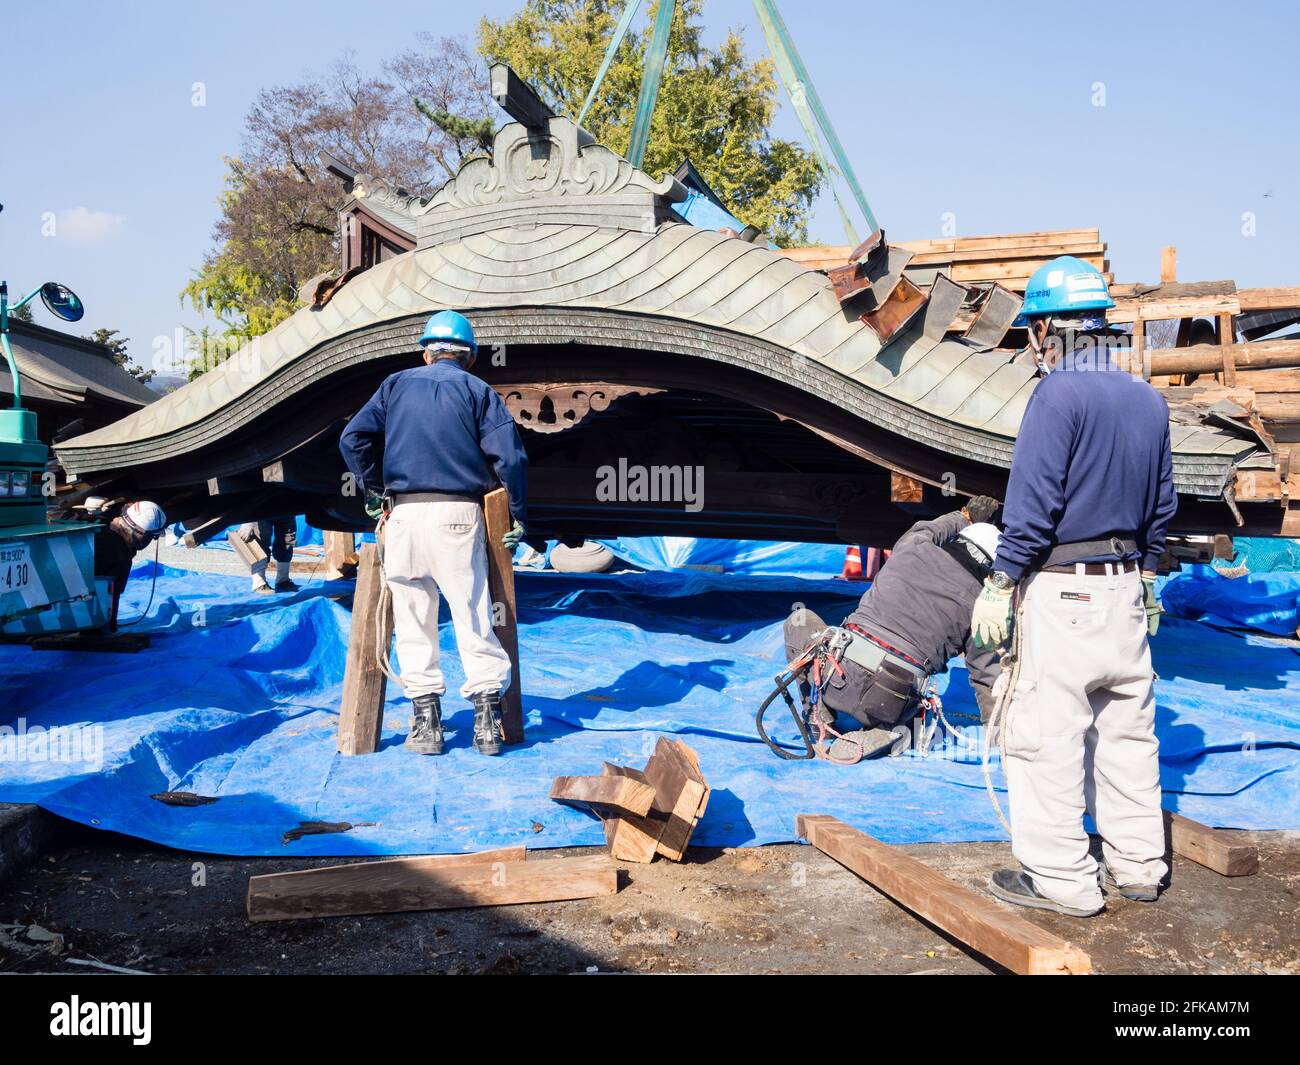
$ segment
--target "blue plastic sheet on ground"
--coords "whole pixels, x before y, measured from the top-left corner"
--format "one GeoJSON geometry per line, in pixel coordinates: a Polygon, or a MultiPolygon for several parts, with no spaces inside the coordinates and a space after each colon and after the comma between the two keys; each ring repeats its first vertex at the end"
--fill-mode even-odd
{"type": "Polygon", "coordinates": [[[820,545],[786,542],[676,537],[637,537],[599,540],[623,561],[647,570],[667,570],[683,568],[713,568],[734,574],[763,574],[835,577],[842,572],[846,547],[841,544],[820,545]]]}
{"type": "MultiPolygon", "coordinates": [[[[849,767],[777,760],[754,736],[753,714],[781,666],[780,623],[796,601],[836,621],[852,607],[864,586],[841,581],[680,571],[600,575],[518,574],[518,593],[527,741],[498,759],[483,758],[470,749],[471,710],[455,693],[446,699],[451,748],[444,758],[415,757],[403,748],[408,704],[391,688],[380,752],[344,758],[334,748],[349,615],[337,598],[351,593],[350,584],[313,582],[298,593],[271,598],[250,595],[246,579],[159,569],[153,608],[138,630],[151,633],[154,645],[138,655],[45,652],[0,645],[0,802],[32,802],[80,822],[191,850],[242,855],[350,855],[464,851],[515,843],[538,847],[601,844],[604,836],[595,818],[546,798],[555,775],[598,773],[603,761],[643,766],[660,735],[679,736],[697,750],[713,792],[694,842],[705,845],[753,845],[792,840],[798,812],[828,812],[891,843],[1004,839],[986,795],[978,754],[951,741],[927,757],[914,751],[849,767]],[[283,842],[284,833],[305,821],[347,822],[352,830],[283,842]],[[168,790],[218,796],[211,805],[173,808],[150,797],[168,790]]],[[[1273,639],[1222,632],[1193,622],[1166,620],[1155,643],[1165,805],[1212,826],[1300,829],[1300,655],[1273,639]]],[[[956,715],[975,711],[962,665],[940,679],[946,707],[971,745],[979,727],[956,715]]],[[[121,614],[134,617],[149,599],[151,565],[136,569],[121,614]]],[[[462,681],[444,605],[441,636],[451,693],[462,681]]]]}
{"type": "Polygon", "coordinates": [[[1227,577],[1209,565],[1192,565],[1163,581],[1160,591],[1163,606],[1170,615],[1228,627],[1250,628],[1286,636],[1295,636],[1300,625],[1300,572],[1277,571],[1248,573],[1238,577],[1227,577]]]}

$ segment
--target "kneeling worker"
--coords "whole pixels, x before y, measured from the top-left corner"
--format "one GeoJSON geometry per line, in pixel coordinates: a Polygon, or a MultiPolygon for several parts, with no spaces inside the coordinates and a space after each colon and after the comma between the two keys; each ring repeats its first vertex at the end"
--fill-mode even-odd
{"type": "Polygon", "coordinates": [[[96,535],[94,542],[94,576],[110,578],[112,587],[108,631],[117,632],[119,604],[137,553],[164,534],[167,522],[163,511],[155,502],[144,500],[131,502],[114,513],[111,505],[97,511],[91,510],[92,516],[107,518],[107,523],[96,535]]]}
{"type": "Polygon", "coordinates": [[[491,386],[469,373],[478,352],[470,323],[457,312],[443,311],[430,318],[421,340],[425,365],[390,375],[346,427],[339,444],[347,466],[367,493],[367,512],[378,519],[388,501],[392,506],[384,526],[383,559],[385,579],[392,598],[397,653],[404,689],[413,701],[412,726],[405,745],[419,754],[442,754],[444,745],[440,700],[446,688],[439,662],[438,631],[439,590],[447,598],[465,676],[462,695],[472,701],[475,711],[473,743],[482,755],[499,755],[503,741],[499,701],[510,680],[510,659],[494,633],[481,499],[499,481],[507,490],[513,526],[502,539],[513,548],[524,535],[527,460],[513,418],[491,386]]]}
{"type": "MultiPolygon", "coordinates": [[[[914,717],[925,682],[934,674],[945,672],[950,658],[965,653],[970,680],[983,718],[992,707],[991,689],[999,671],[997,654],[971,646],[970,614],[997,552],[998,530],[988,522],[999,506],[997,500],[979,495],[961,510],[913,525],[901,538],[854,612],[842,624],[855,638],[839,660],[844,673],[833,670],[824,678],[819,703],[831,712],[845,713],[869,729],[890,729],[914,717]]],[[[826,624],[817,615],[800,607],[785,623],[786,657],[792,662],[826,624]]],[[[882,750],[890,741],[882,737],[875,750],[882,750]]]]}

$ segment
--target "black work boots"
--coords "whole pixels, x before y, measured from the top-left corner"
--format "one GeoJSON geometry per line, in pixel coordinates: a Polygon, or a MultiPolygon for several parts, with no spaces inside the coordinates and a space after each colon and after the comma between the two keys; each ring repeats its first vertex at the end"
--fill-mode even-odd
{"type": "Polygon", "coordinates": [[[475,693],[472,697],[475,714],[473,740],[474,745],[480,754],[492,756],[500,755],[503,742],[503,733],[500,718],[500,709],[501,695],[496,691],[475,693]]]}
{"type": "MultiPolygon", "coordinates": [[[[444,753],[444,738],[442,726],[440,696],[436,694],[414,696],[412,703],[411,729],[405,742],[407,748],[420,755],[440,755],[444,753]]],[[[501,753],[504,740],[500,717],[500,692],[475,693],[472,697],[474,713],[473,744],[480,754],[493,756],[501,753]]]]}
{"type": "Polygon", "coordinates": [[[441,720],[440,696],[436,694],[414,696],[410,731],[404,745],[417,754],[428,755],[441,755],[444,750],[444,741],[441,720]]]}

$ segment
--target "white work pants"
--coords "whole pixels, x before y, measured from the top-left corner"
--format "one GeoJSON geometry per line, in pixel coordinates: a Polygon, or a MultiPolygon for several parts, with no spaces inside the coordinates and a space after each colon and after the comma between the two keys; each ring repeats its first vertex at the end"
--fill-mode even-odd
{"type": "Polygon", "coordinates": [[[439,591],[447,599],[465,677],[461,693],[467,698],[484,691],[504,691],[510,680],[510,662],[493,629],[484,526],[481,507],[472,502],[420,501],[397,503],[385,524],[384,570],[393,605],[396,648],[402,680],[408,696],[445,693],[446,688],[439,657],[438,634],[439,591]]]}
{"type": "Polygon", "coordinates": [[[1095,861],[1082,823],[1086,808],[1103,839],[1103,853],[1119,885],[1155,885],[1166,873],[1152,670],[1140,574],[1110,566],[1106,575],[1084,575],[1077,565],[1074,573],[1034,573],[1022,588],[1022,666],[1011,705],[1004,746],[1014,853],[1043,895],[1065,905],[1087,909],[1102,906],[1095,861]]]}

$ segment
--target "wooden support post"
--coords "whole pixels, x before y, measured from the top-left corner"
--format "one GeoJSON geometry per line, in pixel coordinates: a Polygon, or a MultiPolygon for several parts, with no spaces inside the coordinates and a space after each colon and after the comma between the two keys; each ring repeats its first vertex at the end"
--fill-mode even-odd
{"type": "Polygon", "coordinates": [[[523,742],[523,722],[517,630],[517,619],[512,552],[502,544],[502,538],[512,525],[507,493],[503,487],[486,494],[483,505],[487,546],[490,594],[492,601],[493,622],[497,636],[509,657],[511,665],[511,680],[509,688],[502,695],[501,712],[504,741],[508,744],[523,742]]]}
{"type": "Polygon", "coordinates": [[[1139,316],[1132,324],[1132,337],[1130,373],[1140,374],[1146,380],[1150,380],[1151,372],[1146,360],[1145,351],[1145,323],[1139,316]]]}
{"type": "Polygon", "coordinates": [[[1223,384],[1227,387],[1236,387],[1237,381],[1237,376],[1235,354],[1235,335],[1232,314],[1223,314],[1218,316],[1219,328],[1219,338],[1223,359],[1222,371],[1223,375],[1223,384]]]}
{"type": "Polygon", "coordinates": [[[997,904],[952,881],[912,857],[832,818],[818,815],[798,815],[796,834],[919,916],[968,944],[971,948],[1018,974],[1088,975],[1093,970],[1087,953],[997,904]]]}
{"type": "Polygon", "coordinates": [[[373,754],[378,748],[382,727],[387,678],[377,662],[376,646],[382,647],[386,655],[392,639],[393,623],[391,603],[387,603],[381,617],[380,601],[383,582],[376,544],[365,544],[360,551],[337,739],[337,749],[343,755],[373,754]]]}
{"type": "Polygon", "coordinates": [[[1258,868],[1257,850],[1252,844],[1231,842],[1213,828],[1166,810],[1164,814],[1172,852],[1195,862],[1225,876],[1252,875],[1258,868]]]}
{"type": "Polygon", "coordinates": [[[1176,276],[1177,270],[1176,263],[1177,255],[1175,246],[1167,246],[1162,249],[1160,275],[1161,283],[1173,283],[1177,280],[1176,276]]]}
{"type": "Polygon", "coordinates": [[[350,532],[326,531],[324,535],[326,568],[325,579],[331,581],[355,576],[357,562],[355,540],[355,535],[350,532]]]}

